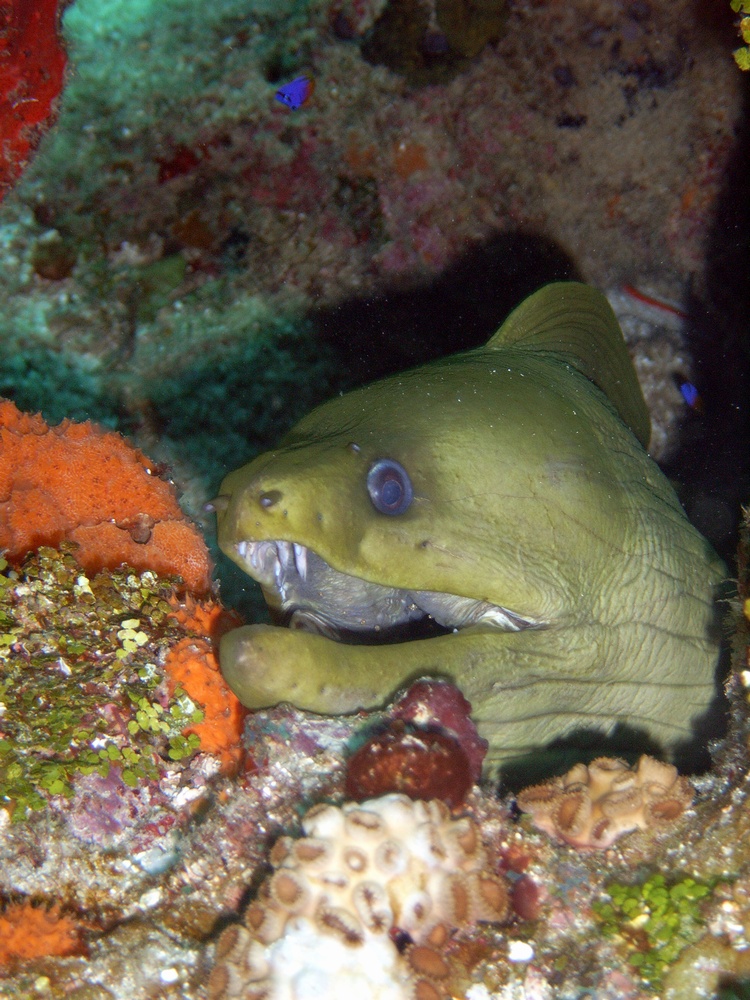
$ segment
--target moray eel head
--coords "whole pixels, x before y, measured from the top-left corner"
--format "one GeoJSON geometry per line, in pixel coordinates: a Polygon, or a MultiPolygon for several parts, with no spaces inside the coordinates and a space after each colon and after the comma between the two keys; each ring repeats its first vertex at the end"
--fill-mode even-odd
{"type": "Polygon", "coordinates": [[[606,732],[621,721],[643,729],[669,746],[684,738],[712,696],[716,648],[711,633],[713,588],[723,569],[705,541],[687,522],[669,485],[643,449],[649,433],[648,415],[617,324],[603,296],[584,285],[561,283],[546,286],[519,307],[484,348],[442,360],[333,399],[304,418],[275,449],[226,477],[216,503],[220,547],[260,584],[277,624],[245,626],[222,639],[221,664],[227,680],[245,706],[260,709],[286,700],[312,712],[339,713],[380,705],[408,681],[424,675],[449,677],[465,691],[496,761],[527,751],[574,729],[593,726],[606,732]]]}
{"type": "Polygon", "coordinates": [[[449,430],[442,442],[434,427],[438,415],[460,404],[448,381],[432,372],[428,382],[412,386],[409,378],[392,380],[328,403],[299,425],[282,447],[227,477],[221,489],[229,504],[219,517],[221,543],[226,552],[261,584],[268,604],[285,625],[345,642],[378,644],[421,633],[438,633],[481,623],[501,629],[517,629],[541,624],[491,599],[506,592],[516,604],[535,608],[534,589],[519,571],[492,595],[484,565],[488,554],[476,550],[475,514],[488,500],[472,495],[473,485],[458,483],[450,471],[463,446],[460,435],[449,430]],[[424,399],[409,428],[390,425],[390,418],[418,390],[424,399]],[[428,470],[420,448],[431,425],[430,444],[437,451],[428,470]],[[352,401],[368,422],[351,420],[352,401]]]}

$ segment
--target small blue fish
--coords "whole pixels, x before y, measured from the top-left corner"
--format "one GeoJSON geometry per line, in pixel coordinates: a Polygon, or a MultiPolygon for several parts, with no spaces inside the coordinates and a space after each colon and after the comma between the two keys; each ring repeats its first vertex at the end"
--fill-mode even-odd
{"type": "Polygon", "coordinates": [[[276,99],[287,106],[292,110],[296,110],[304,104],[309,98],[313,92],[315,85],[314,80],[305,76],[301,76],[286,84],[279,88],[274,95],[276,99]]]}
{"type": "Polygon", "coordinates": [[[692,383],[685,381],[678,386],[685,401],[689,407],[699,413],[703,413],[703,403],[697,389],[692,383]]]}

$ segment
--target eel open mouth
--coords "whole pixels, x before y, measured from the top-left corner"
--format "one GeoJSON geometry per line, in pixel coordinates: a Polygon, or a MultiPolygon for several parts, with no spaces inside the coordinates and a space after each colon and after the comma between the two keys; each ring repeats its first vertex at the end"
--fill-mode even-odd
{"type": "Polygon", "coordinates": [[[337,571],[316,553],[303,545],[287,541],[243,541],[236,544],[236,550],[249,574],[261,584],[266,601],[280,623],[346,643],[369,644],[396,642],[442,634],[477,625],[508,631],[545,627],[545,623],[524,618],[507,609],[486,601],[441,592],[392,588],[337,571]]]}

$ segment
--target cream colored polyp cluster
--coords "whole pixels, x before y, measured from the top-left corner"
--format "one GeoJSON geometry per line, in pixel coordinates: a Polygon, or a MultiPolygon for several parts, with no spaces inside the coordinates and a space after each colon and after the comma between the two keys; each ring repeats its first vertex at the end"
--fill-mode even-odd
{"type": "Polygon", "coordinates": [[[228,927],[217,943],[217,962],[209,982],[210,1000],[311,1000],[318,997],[364,1000],[439,1000],[448,995],[448,983],[453,971],[444,949],[454,929],[476,921],[502,921],[508,913],[506,883],[489,870],[476,825],[469,817],[453,819],[443,803],[414,801],[395,793],[359,804],[316,806],[303,820],[304,838],[280,838],[271,854],[274,873],[264,881],[242,924],[228,927]],[[390,937],[394,928],[408,935],[412,943],[401,955],[390,937]]]}
{"type": "Polygon", "coordinates": [[[518,794],[517,803],[520,809],[531,814],[534,824],[556,839],[578,847],[606,848],[621,835],[637,829],[657,831],[668,828],[679,820],[692,802],[692,788],[687,778],[679,776],[675,767],[643,754],[634,768],[617,758],[598,758],[588,765],[578,763],[565,775],[525,789],[518,794]]]}

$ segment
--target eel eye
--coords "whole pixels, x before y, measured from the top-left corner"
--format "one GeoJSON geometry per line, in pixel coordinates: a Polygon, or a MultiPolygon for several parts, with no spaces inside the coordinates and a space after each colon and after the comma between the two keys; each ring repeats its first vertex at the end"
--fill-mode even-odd
{"type": "Polygon", "coordinates": [[[384,514],[393,516],[402,514],[407,510],[413,499],[413,488],[409,477],[405,469],[396,461],[389,459],[379,459],[371,466],[367,478],[367,489],[372,503],[376,510],[384,514]]]}

